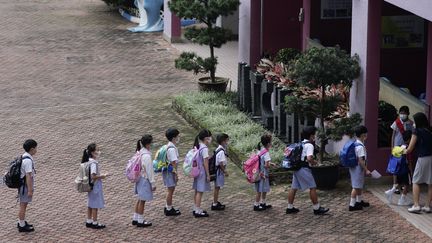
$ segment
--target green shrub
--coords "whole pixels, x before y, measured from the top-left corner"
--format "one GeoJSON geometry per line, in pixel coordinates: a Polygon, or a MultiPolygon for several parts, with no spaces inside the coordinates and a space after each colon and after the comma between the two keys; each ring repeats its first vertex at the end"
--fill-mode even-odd
{"type": "MultiPolygon", "coordinates": [[[[230,136],[230,150],[236,153],[241,160],[247,159],[251,152],[253,152],[260,140],[261,135],[269,132],[260,125],[254,122],[245,114],[237,109],[235,105],[236,93],[193,92],[189,92],[174,97],[174,104],[179,107],[185,115],[194,121],[202,128],[207,128],[214,134],[224,132],[230,136]]],[[[278,137],[273,136],[273,146],[270,152],[273,162],[278,163],[282,160],[285,145],[278,137]]]]}

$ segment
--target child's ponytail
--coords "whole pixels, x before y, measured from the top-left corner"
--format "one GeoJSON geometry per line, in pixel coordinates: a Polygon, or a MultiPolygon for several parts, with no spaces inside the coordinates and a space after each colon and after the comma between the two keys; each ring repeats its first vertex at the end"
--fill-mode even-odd
{"type": "Polygon", "coordinates": [[[261,150],[261,142],[259,142],[256,147],[257,150],[261,150]]]}
{"type": "Polygon", "coordinates": [[[84,163],[89,161],[89,157],[87,149],[85,149],[83,153],[82,160],[81,164],[82,163],[84,163]]]}
{"type": "Polygon", "coordinates": [[[199,135],[197,135],[194,141],[194,148],[195,146],[198,150],[199,148],[199,135]]]}
{"type": "Polygon", "coordinates": [[[82,159],[82,163],[88,162],[91,157],[92,159],[92,153],[96,151],[96,144],[94,143],[90,143],[92,144],[89,144],[85,150],[84,150],[82,159]]]}
{"type": "Polygon", "coordinates": [[[141,144],[141,140],[138,140],[137,142],[136,151],[140,151],[142,147],[141,144]]]}

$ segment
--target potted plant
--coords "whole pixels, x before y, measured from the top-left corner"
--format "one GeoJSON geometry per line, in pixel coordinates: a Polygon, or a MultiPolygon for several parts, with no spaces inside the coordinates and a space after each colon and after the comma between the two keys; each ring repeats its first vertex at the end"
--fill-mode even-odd
{"type": "Polygon", "coordinates": [[[222,1],[214,0],[171,0],[168,5],[171,11],[177,16],[181,18],[195,19],[204,26],[199,28],[195,26],[191,28],[186,29],[185,34],[186,39],[201,45],[208,45],[210,52],[209,58],[203,58],[192,52],[185,52],[181,53],[180,57],[175,60],[175,66],[176,68],[194,72],[194,74],[203,73],[209,73],[209,77],[204,77],[199,79],[199,89],[202,91],[216,91],[223,92],[225,91],[229,80],[225,78],[216,77],[216,68],[218,61],[214,53],[214,48],[219,48],[232,38],[232,34],[230,30],[215,26],[218,16],[227,16],[233,14],[237,9],[240,3],[239,0],[226,0],[222,1]]]}
{"type": "Polygon", "coordinates": [[[352,128],[361,123],[361,118],[359,114],[349,115],[349,110],[348,101],[350,88],[354,79],[358,77],[360,72],[360,68],[357,56],[352,57],[338,47],[328,47],[324,48],[310,48],[291,62],[288,69],[288,77],[295,82],[292,95],[286,97],[285,102],[285,106],[288,111],[294,113],[300,113],[317,117],[319,122],[318,133],[318,146],[317,144],[319,166],[313,169],[316,180],[326,182],[330,179],[319,180],[316,175],[322,175],[326,178],[336,178],[333,182],[321,187],[330,187],[337,182],[339,163],[337,157],[329,155],[324,149],[330,139],[337,141],[342,139],[343,135],[352,133],[352,128]]]}

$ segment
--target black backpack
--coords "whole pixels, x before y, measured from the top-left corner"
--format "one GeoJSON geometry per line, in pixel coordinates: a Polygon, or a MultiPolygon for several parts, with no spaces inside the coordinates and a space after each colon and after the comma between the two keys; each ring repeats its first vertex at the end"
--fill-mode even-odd
{"type": "Polygon", "coordinates": [[[209,169],[210,181],[215,181],[216,179],[217,174],[218,166],[216,166],[216,156],[219,152],[224,151],[225,154],[225,150],[221,148],[216,150],[215,150],[213,154],[209,159],[209,169]]]}
{"type": "Polygon", "coordinates": [[[307,167],[308,163],[304,161],[302,157],[303,147],[305,143],[301,142],[297,143],[295,143],[287,146],[284,152],[284,158],[282,162],[281,163],[281,167],[287,170],[297,171],[303,167],[307,167]]]}
{"type": "Polygon", "coordinates": [[[9,169],[3,178],[3,180],[4,184],[10,188],[20,188],[23,184],[24,186],[25,177],[21,179],[21,170],[22,160],[25,159],[30,159],[30,157],[24,157],[20,156],[10,163],[9,169]]]}

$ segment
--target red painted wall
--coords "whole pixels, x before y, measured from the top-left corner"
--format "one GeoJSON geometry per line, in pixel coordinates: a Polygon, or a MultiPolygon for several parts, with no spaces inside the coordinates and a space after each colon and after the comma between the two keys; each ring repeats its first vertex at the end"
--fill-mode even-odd
{"type": "MultiPolygon", "coordinates": [[[[425,92],[426,82],[426,76],[427,68],[426,70],[427,58],[427,50],[426,46],[427,40],[425,39],[424,44],[424,48],[403,48],[381,49],[381,65],[380,67],[381,75],[386,77],[394,84],[400,87],[407,87],[417,98],[420,93],[425,92]]],[[[388,3],[383,3],[382,16],[411,15],[413,14],[388,3]]],[[[427,26],[425,20],[425,38],[427,35],[427,26]]]]}
{"type": "Polygon", "coordinates": [[[333,46],[338,45],[349,53],[351,49],[351,18],[347,19],[321,19],[321,0],[316,1],[314,0],[311,3],[311,17],[310,38],[312,39],[316,38],[320,40],[321,44],[325,46],[333,46]]]}
{"type": "Polygon", "coordinates": [[[264,16],[263,23],[263,52],[266,54],[273,54],[283,48],[292,48],[301,49],[301,24],[298,19],[298,15],[302,4],[302,0],[274,0],[270,1],[264,1],[263,12],[264,16]]]}

